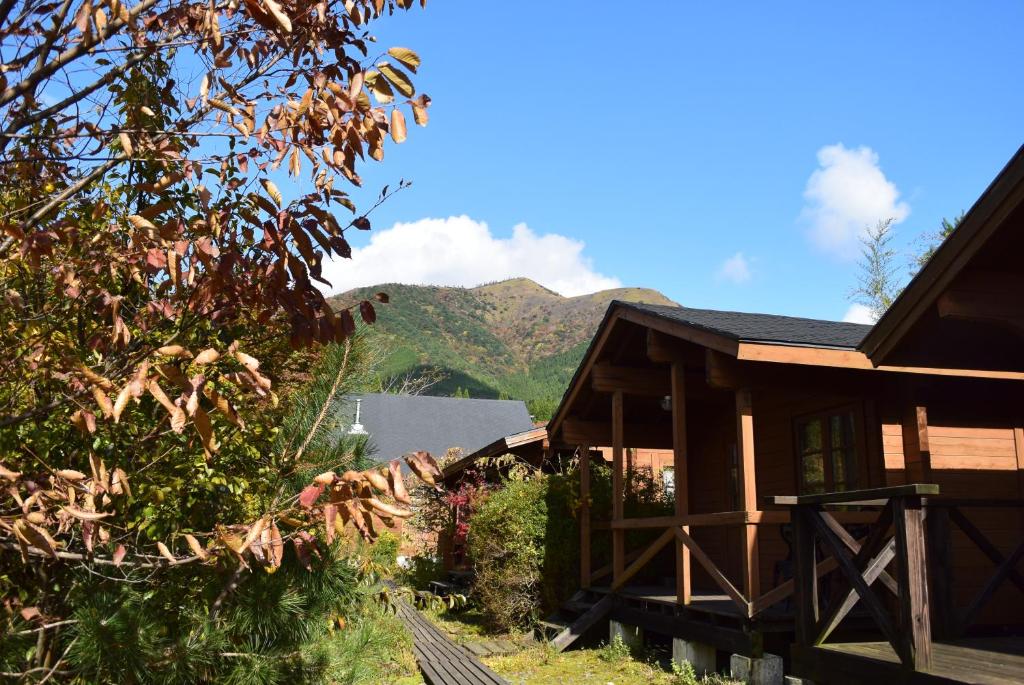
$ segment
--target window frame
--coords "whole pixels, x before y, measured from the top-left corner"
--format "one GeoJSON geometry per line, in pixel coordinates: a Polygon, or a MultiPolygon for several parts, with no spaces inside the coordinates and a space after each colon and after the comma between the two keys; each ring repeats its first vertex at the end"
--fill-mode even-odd
{"type": "Polygon", "coordinates": [[[853,402],[831,406],[810,412],[792,416],[792,452],[794,459],[794,473],[798,494],[810,494],[805,490],[802,447],[801,446],[801,426],[813,420],[822,420],[822,451],[824,492],[835,492],[836,483],[833,471],[833,461],[831,437],[832,432],[831,421],[834,416],[852,415],[853,421],[852,449],[856,463],[854,472],[855,482],[847,486],[847,490],[869,487],[870,477],[868,462],[867,446],[864,433],[864,408],[862,402],[853,402]]]}

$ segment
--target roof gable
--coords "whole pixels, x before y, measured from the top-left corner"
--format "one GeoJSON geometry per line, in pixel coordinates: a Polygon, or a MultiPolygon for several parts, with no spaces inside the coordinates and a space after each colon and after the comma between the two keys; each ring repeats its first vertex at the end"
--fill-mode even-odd
{"type": "MultiPolygon", "coordinates": [[[[981,355],[973,354],[974,348],[987,345],[985,322],[972,321],[966,326],[944,321],[938,326],[936,305],[945,292],[969,275],[973,268],[1021,275],[1019,258],[1024,220],[1024,146],[1022,146],[964,216],[958,228],[941,244],[928,262],[915,276],[859,346],[874,364],[913,363],[936,341],[955,341],[955,346],[967,353],[953,360],[940,360],[940,364],[952,368],[968,368],[965,363],[977,364],[981,355]],[[922,346],[920,338],[928,338],[922,346]]],[[[1012,364],[994,364],[997,368],[1021,366],[1012,364]]],[[[1011,348],[1009,358],[1019,357],[1011,348]]]]}

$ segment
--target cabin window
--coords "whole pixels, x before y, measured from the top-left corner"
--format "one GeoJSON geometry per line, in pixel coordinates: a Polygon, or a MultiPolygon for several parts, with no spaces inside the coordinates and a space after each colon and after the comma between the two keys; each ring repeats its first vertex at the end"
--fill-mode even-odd
{"type": "Polygon", "coordinates": [[[796,433],[801,495],[850,490],[858,488],[857,476],[859,465],[855,435],[855,413],[851,408],[800,418],[796,423],[796,433]]]}
{"type": "Polygon", "coordinates": [[[662,484],[664,492],[667,497],[673,497],[675,492],[675,474],[674,467],[665,467],[661,469],[661,474],[662,484]]]}

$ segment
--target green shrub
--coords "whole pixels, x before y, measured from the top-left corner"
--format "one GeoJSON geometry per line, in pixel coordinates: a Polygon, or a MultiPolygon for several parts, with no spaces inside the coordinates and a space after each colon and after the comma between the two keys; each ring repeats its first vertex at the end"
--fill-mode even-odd
{"type": "Polygon", "coordinates": [[[368,550],[369,557],[378,573],[386,577],[393,576],[397,571],[397,559],[401,541],[398,535],[388,530],[383,530],[368,550]]]}
{"type": "Polygon", "coordinates": [[[536,474],[527,479],[506,481],[501,488],[490,493],[479,505],[469,524],[468,546],[476,577],[472,595],[482,611],[486,625],[493,630],[504,631],[529,625],[541,612],[554,608],[578,586],[578,529],[574,513],[577,500],[575,478],[571,476],[536,474]]]}
{"type": "Polygon", "coordinates": [[[619,663],[631,658],[631,651],[628,645],[625,644],[620,635],[615,635],[610,642],[602,645],[599,651],[599,658],[603,661],[610,663],[619,663]]]}
{"type": "Polygon", "coordinates": [[[504,487],[490,494],[479,506],[470,523],[468,545],[476,576],[473,594],[482,611],[487,627],[503,632],[527,624],[534,618],[539,605],[544,536],[547,526],[546,496],[548,487],[547,478],[538,477],[533,479],[507,482],[504,487]]]}
{"type": "Polygon", "coordinates": [[[699,685],[700,682],[697,677],[693,665],[688,661],[679,662],[673,661],[671,665],[673,676],[673,685],[699,685]]]}

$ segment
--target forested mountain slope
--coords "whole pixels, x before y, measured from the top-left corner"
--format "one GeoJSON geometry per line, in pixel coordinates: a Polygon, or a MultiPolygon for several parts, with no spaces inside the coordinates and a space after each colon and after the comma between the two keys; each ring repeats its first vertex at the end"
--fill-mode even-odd
{"type": "Polygon", "coordinates": [[[382,291],[390,295],[390,304],[378,306],[378,320],[371,335],[381,336],[388,351],[385,371],[388,375],[438,368],[446,378],[430,389],[429,394],[447,395],[468,393],[471,397],[506,397],[525,400],[538,421],[547,418],[556,406],[610,302],[615,299],[658,304],[675,304],[655,290],[639,288],[622,288],[574,297],[563,297],[530,280],[520,278],[469,288],[381,284],[344,293],[330,300],[337,305],[352,303],[382,291]]]}

